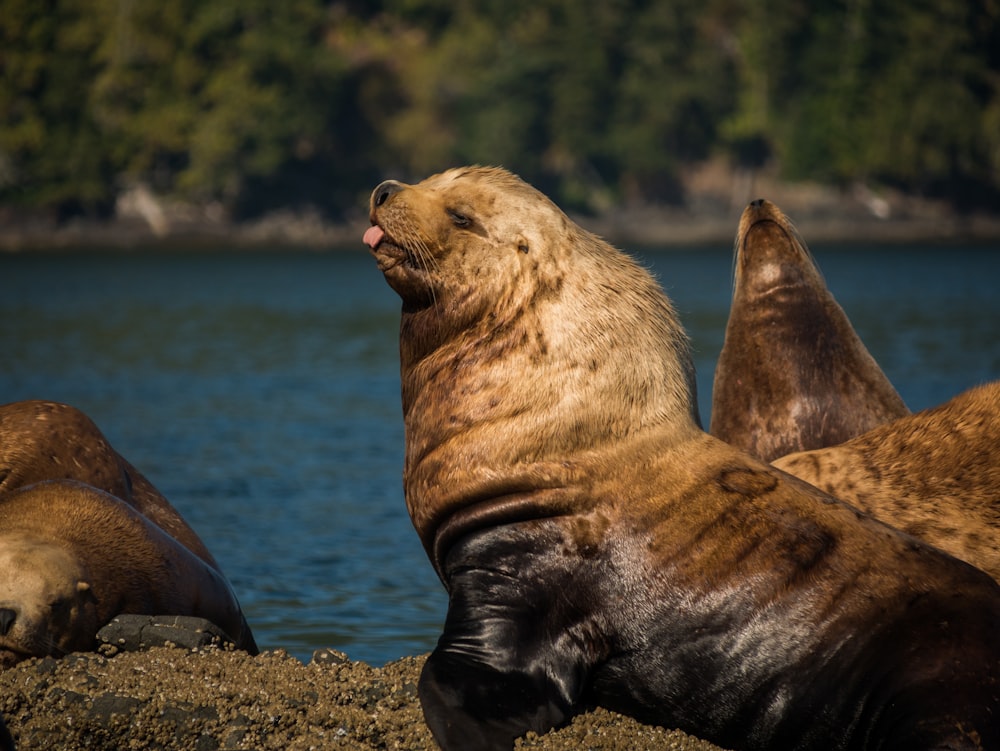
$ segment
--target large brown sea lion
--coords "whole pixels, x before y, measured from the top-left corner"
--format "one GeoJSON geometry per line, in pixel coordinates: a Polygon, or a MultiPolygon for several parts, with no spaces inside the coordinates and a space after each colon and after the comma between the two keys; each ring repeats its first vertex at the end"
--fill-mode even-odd
{"type": "Polygon", "coordinates": [[[1000,381],[969,389],[944,404],[880,426],[839,446],[792,454],[774,461],[773,465],[865,511],[888,524],[909,533],[981,569],[1000,582],[1000,381]]]}
{"type": "Polygon", "coordinates": [[[836,445],[881,424],[909,414],[907,407],[855,332],[847,316],[828,289],[807,248],[787,217],[773,203],[757,199],[742,212],[735,244],[735,287],[725,338],[715,371],[709,433],[766,461],[794,452],[836,445]]]}
{"type": "Polygon", "coordinates": [[[702,432],[695,421],[693,369],[685,336],[669,302],[651,276],[623,254],[580,228],[537,190],[500,168],[465,168],[446,171],[413,185],[388,180],[373,190],[366,241],[388,283],[402,298],[400,345],[403,412],[406,432],[404,488],[411,519],[450,596],[444,632],[424,668],[418,691],[431,731],[444,749],[506,749],[526,730],[544,731],[594,703],[738,749],[1000,749],[1000,588],[991,578],[702,432]]]}
{"type": "Polygon", "coordinates": [[[31,656],[58,655],[94,648],[97,630],[121,613],[190,615],[207,619],[227,633],[244,650],[254,645],[238,603],[223,575],[123,501],[93,487],[75,481],[57,480],[34,484],[0,495],[0,669],[31,656]]]}
{"type": "Polygon", "coordinates": [[[21,487],[45,480],[70,479],[86,483],[127,502],[204,560],[217,568],[218,564],[201,539],[156,487],[115,450],[94,422],[79,409],[62,403],[38,400],[29,400],[0,405],[0,494],[21,487]]]}

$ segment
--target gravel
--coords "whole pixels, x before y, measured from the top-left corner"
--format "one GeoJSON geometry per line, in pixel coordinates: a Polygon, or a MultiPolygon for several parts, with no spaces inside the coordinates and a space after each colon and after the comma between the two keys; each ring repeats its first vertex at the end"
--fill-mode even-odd
{"type": "MultiPolygon", "coordinates": [[[[190,649],[163,646],[128,652],[106,644],[94,653],[30,659],[0,673],[0,710],[19,751],[127,749],[183,749],[187,751],[346,749],[404,749],[411,751],[437,748],[422,718],[415,688],[425,657],[409,657],[375,668],[333,650],[319,650],[307,665],[279,649],[253,656],[241,651],[213,646],[190,649]]],[[[531,733],[516,742],[515,749],[718,751],[715,746],[682,733],[643,725],[622,715],[599,709],[579,716],[567,727],[539,736],[531,733]]]]}

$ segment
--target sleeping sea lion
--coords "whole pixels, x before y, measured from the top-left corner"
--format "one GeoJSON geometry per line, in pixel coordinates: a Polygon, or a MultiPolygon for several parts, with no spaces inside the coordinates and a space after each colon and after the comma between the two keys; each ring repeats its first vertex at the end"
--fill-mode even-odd
{"type": "Polygon", "coordinates": [[[985,574],[886,525],[699,430],[696,418],[693,369],[687,339],[669,301],[649,274],[621,252],[576,225],[545,196],[504,169],[472,167],[448,170],[414,185],[388,180],[373,190],[366,241],[389,286],[401,296],[400,353],[405,443],[404,492],[411,519],[450,597],[444,632],[423,670],[418,689],[426,720],[443,749],[507,749],[527,730],[543,732],[595,704],[737,749],[1000,749],[1000,587],[985,574]]]}
{"type": "MultiPolygon", "coordinates": [[[[28,400],[0,405],[0,495],[42,481],[67,479],[85,483],[110,494],[127,503],[220,573],[222,569],[201,539],[176,509],[145,476],[115,450],[94,422],[79,409],[62,403],[38,400],[28,400]]],[[[250,627],[244,622],[242,644],[252,655],[258,652],[250,627]]]]}
{"type": "Polygon", "coordinates": [[[0,495],[0,669],[32,656],[57,655],[93,649],[97,630],[121,613],[190,615],[205,618],[226,632],[238,647],[248,649],[253,643],[238,603],[224,576],[141,514],[118,498],[85,484],[63,479],[34,484],[0,495]]]}
{"type": "Polygon", "coordinates": [[[792,452],[836,445],[881,424],[909,414],[907,407],[855,332],[842,307],[835,301],[807,248],[787,217],[773,204],[763,199],[754,201],[742,212],[735,244],[735,284],[731,309],[714,379],[709,433],[766,461],[792,452]]]}

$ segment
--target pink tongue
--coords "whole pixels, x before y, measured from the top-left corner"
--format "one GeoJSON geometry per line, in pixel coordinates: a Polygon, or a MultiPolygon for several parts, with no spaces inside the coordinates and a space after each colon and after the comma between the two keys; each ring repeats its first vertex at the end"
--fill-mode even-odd
{"type": "Polygon", "coordinates": [[[363,242],[373,249],[376,247],[385,235],[384,231],[378,225],[373,225],[365,231],[363,238],[363,242]]]}

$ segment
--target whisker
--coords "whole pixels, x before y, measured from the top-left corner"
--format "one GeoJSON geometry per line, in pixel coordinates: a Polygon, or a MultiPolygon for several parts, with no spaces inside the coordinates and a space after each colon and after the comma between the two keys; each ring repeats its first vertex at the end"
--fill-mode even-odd
{"type": "MultiPolygon", "coordinates": [[[[406,249],[413,254],[425,271],[429,271],[435,273],[439,273],[439,265],[434,255],[430,250],[429,245],[413,221],[408,217],[404,217],[400,223],[407,242],[406,249]]],[[[426,283],[434,306],[437,302],[434,287],[428,279],[426,283]]]]}
{"type": "Polygon", "coordinates": [[[47,655],[59,658],[66,656],[68,652],[59,646],[54,636],[50,634],[46,633],[39,639],[25,645],[27,651],[34,655],[44,656],[47,655]]]}

